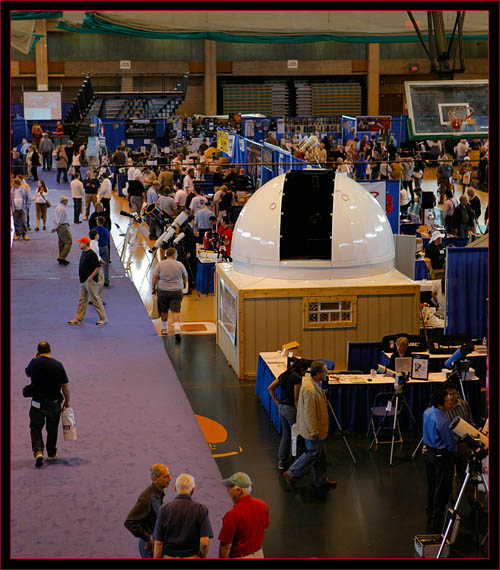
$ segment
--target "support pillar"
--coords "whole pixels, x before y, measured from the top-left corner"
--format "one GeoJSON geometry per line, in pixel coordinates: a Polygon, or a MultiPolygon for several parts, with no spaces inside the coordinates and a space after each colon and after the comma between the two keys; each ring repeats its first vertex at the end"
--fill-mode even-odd
{"type": "Polygon", "coordinates": [[[379,87],[380,65],[380,44],[376,43],[368,43],[368,90],[367,113],[369,115],[379,115],[379,87]]]}
{"type": "Polygon", "coordinates": [[[35,27],[35,33],[42,34],[44,35],[37,43],[35,47],[36,61],[36,76],[37,90],[42,91],[48,91],[49,86],[48,71],[47,40],[46,20],[42,19],[36,20],[35,27]]]}
{"type": "Polygon", "coordinates": [[[204,89],[204,114],[209,116],[217,114],[217,82],[216,59],[216,41],[204,40],[205,66],[204,89]]]}

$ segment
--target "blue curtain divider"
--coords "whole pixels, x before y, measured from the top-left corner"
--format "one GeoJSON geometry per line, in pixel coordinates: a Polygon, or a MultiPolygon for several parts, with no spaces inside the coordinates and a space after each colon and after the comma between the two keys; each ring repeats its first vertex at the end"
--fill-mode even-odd
{"type": "Polygon", "coordinates": [[[447,248],[446,277],[447,320],[446,329],[446,334],[468,334],[473,338],[482,338],[488,335],[488,248],[483,247],[475,248],[447,248]]]}

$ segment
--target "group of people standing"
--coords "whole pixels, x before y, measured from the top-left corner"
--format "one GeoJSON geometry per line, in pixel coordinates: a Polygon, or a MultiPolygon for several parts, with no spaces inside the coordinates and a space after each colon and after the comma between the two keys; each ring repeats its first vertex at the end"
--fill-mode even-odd
{"type": "MultiPolygon", "coordinates": [[[[139,496],[137,502],[127,515],[124,525],[131,533],[139,539],[139,552],[142,558],[208,558],[209,546],[213,533],[209,515],[209,509],[203,504],[193,499],[195,488],[195,478],[187,473],[182,473],[176,478],[175,485],[176,496],[163,505],[165,491],[172,479],[168,468],[162,464],[154,464],[150,470],[152,483],[139,496]]],[[[265,530],[269,525],[269,510],[265,502],[252,496],[252,481],[246,473],[238,472],[223,481],[235,505],[224,515],[219,536],[219,558],[264,558],[262,544],[265,530]]]]}

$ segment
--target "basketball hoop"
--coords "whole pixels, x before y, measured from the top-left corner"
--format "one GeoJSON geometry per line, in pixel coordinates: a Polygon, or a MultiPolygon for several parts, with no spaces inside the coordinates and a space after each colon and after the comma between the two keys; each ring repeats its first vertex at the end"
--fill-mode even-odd
{"type": "Polygon", "coordinates": [[[462,130],[463,124],[467,122],[474,115],[474,111],[471,107],[467,106],[459,106],[451,109],[448,113],[448,117],[451,123],[451,128],[456,131],[462,130]]]}

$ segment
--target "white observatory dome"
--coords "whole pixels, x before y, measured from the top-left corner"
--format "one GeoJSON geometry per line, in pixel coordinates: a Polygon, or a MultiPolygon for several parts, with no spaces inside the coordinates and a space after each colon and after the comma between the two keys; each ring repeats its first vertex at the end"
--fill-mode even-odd
{"type": "Polygon", "coordinates": [[[383,209],[373,196],[361,185],[344,175],[338,173],[334,179],[330,170],[326,191],[324,181],[321,193],[321,206],[317,206],[317,212],[312,214],[314,176],[318,177],[318,169],[306,171],[293,171],[270,180],[255,192],[242,209],[234,228],[231,252],[234,271],[249,275],[285,279],[330,279],[368,277],[389,272],[394,269],[395,249],[392,229],[383,209]],[[308,248],[307,236],[303,241],[294,235],[294,241],[301,256],[293,257],[294,246],[285,247],[282,224],[291,210],[286,208],[285,195],[288,202],[295,200],[292,220],[287,226],[288,236],[293,235],[295,227],[299,236],[301,227],[322,219],[322,238],[318,241],[314,235],[311,244],[322,240],[323,246],[321,259],[309,253],[316,251],[314,247],[308,248]],[[330,186],[333,186],[333,207],[330,186]],[[329,225],[331,215],[331,235],[329,225]]]}

